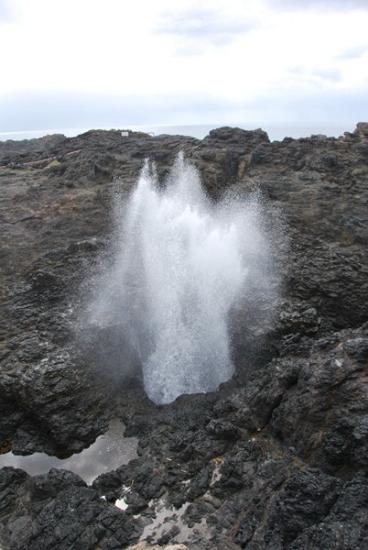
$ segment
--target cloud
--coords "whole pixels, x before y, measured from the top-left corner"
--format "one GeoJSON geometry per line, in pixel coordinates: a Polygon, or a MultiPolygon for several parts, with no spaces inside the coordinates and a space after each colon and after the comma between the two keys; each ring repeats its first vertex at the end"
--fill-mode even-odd
{"type": "Polygon", "coordinates": [[[230,43],[238,37],[247,33],[253,29],[255,25],[242,18],[235,18],[222,10],[210,8],[206,8],[198,9],[192,8],[190,9],[175,9],[175,11],[168,11],[161,16],[154,30],[159,34],[173,36],[178,42],[178,53],[199,53],[205,48],[211,45],[219,47],[230,43]]]}
{"type": "Polygon", "coordinates": [[[275,8],[295,10],[316,10],[320,11],[331,10],[335,11],[339,10],[347,11],[357,9],[364,9],[368,11],[368,4],[367,0],[296,0],[266,0],[267,5],[271,8],[275,8]]]}
{"type": "Polygon", "coordinates": [[[331,66],[325,67],[319,67],[307,68],[303,66],[296,66],[291,69],[290,73],[292,76],[296,76],[299,81],[304,80],[307,82],[320,81],[324,81],[327,83],[339,83],[342,79],[342,74],[340,69],[336,67],[331,66]]]}
{"type": "Polygon", "coordinates": [[[327,68],[323,68],[315,69],[310,73],[312,77],[316,77],[329,82],[337,82],[341,81],[342,77],[341,71],[337,68],[331,67],[325,67],[327,68]]]}
{"type": "Polygon", "coordinates": [[[215,124],[219,122],[264,121],[282,124],[284,120],[299,120],[302,125],[310,117],[312,105],[315,118],[325,115],[332,120],[337,115],[323,97],[339,98],[340,116],[364,118],[363,107],[367,108],[367,101],[361,92],[367,90],[368,68],[364,47],[368,25],[368,11],[343,12],[344,6],[362,6],[360,1],[320,0],[209,0],[177,0],[174,7],[171,0],[138,0],[128,3],[117,0],[107,0],[107,9],[100,0],[65,0],[56,24],[53,3],[47,0],[0,0],[0,7],[15,6],[16,17],[13,23],[1,25],[0,50],[8,52],[2,59],[3,77],[0,88],[0,126],[3,131],[70,127],[125,126],[131,124],[215,124]],[[318,6],[338,6],[340,11],[320,12],[318,6]],[[296,4],[301,8],[313,5],[313,10],[295,11],[296,4]],[[84,22],[88,11],[88,25],[84,22]],[[316,109],[324,103],[324,109],[316,109]]]}
{"type": "Polygon", "coordinates": [[[368,52],[368,41],[367,44],[363,45],[359,45],[348,48],[343,51],[339,56],[342,59],[358,59],[360,58],[368,52]]]}
{"type": "Polygon", "coordinates": [[[13,20],[15,14],[13,9],[9,1],[10,0],[0,0],[0,24],[9,22],[13,20]]]}

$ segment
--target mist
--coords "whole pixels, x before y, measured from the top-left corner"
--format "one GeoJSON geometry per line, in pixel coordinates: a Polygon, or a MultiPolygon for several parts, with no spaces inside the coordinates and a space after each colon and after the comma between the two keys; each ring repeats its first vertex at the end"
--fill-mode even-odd
{"type": "Polygon", "coordinates": [[[180,154],[177,158],[166,181],[162,186],[156,177],[154,165],[146,161],[135,188],[127,199],[117,192],[114,197],[114,233],[110,247],[88,305],[87,325],[108,336],[104,346],[104,365],[108,356],[113,367],[122,374],[140,370],[141,379],[148,397],[156,403],[170,403],[182,394],[202,393],[216,390],[220,384],[230,379],[235,369],[232,359],[232,340],[229,318],[234,306],[246,301],[254,317],[258,304],[257,295],[263,302],[270,291],[273,274],[270,239],[267,233],[261,197],[256,194],[241,198],[228,196],[214,204],[206,195],[198,171],[180,154]]]}

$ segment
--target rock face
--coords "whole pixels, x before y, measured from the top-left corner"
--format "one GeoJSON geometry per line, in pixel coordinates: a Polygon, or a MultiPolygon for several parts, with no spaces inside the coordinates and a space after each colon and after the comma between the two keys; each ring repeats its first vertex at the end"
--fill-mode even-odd
{"type": "Polygon", "coordinates": [[[125,422],[127,435],[139,437],[139,457],[115,471],[99,476],[90,487],[74,474],[59,469],[33,478],[21,470],[7,467],[0,470],[0,547],[21,550],[61,549],[168,548],[250,550],[363,549],[368,547],[368,134],[366,123],[359,123],[355,131],[337,139],[324,136],[270,143],[266,132],[224,128],[214,130],[203,140],[179,136],[159,136],[113,131],[91,131],[75,138],[56,136],[21,142],[0,142],[1,233],[0,314],[0,452],[30,453],[40,451],[64,457],[81,450],[106,430],[109,419],[116,416],[125,422]],[[272,315],[250,320],[246,309],[237,311],[233,318],[235,377],[213,394],[182,396],[170,405],[156,407],[145,396],[136,378],[122,379],[108,367],[101,372],[101,361],[117,335],[98,334],[98,346],[81,345],[75,329],[88,278],[107,249],[111,232],[111,196],[116,186],[124,194],[132,188],[146,156],[156,161],[159,178],[163,178],[180,150],[199,168],[209,195],[216,201],[226,191],[241,194],[261,190],[271,225],[282,222],[287,228],[288,242],[275,238],[275,254],[283,282],[282,296],[264,306],[272,315]],[[122,497],[128,506],[124,511],[113,504],[122,497]]]}

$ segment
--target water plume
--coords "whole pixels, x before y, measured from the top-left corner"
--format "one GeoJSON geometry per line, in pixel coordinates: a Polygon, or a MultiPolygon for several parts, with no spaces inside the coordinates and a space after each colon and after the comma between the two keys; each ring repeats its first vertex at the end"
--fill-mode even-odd
{"type": "MultiPolygon", "coordinates": [[[[90,312],[90,321],[101,327],[119,327],[121,338],[141,367],[144,387],[149,398],[157,403],[168,403],[176,399],[179,395],[213,391],[233,376],[234,368],[231,358],[231,336],[229,332],[229,316],[234,305],[250,292],[256,297],[256,289],[267,288],[269,248],[263,224],[261,201],[256,196],[243,200],[228,198],[216,203],[211,202],[203,189],[198,172],[181,154],[177,159],[164,185],[159,184],[153,165],[146,161],[136,186],[127,201],[116,197],[114,242],[111,252],[110,264],[101,278],[90,312]]],[[[120,369],[125,368],[122,356],[120,369]]]]}

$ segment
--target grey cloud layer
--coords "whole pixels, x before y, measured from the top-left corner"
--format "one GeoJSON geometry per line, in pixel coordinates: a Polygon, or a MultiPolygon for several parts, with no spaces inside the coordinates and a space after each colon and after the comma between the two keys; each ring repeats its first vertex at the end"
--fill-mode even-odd
{"type": "Polygon", "coordinates": [[[163,121],[170,116],[176,117],[181,120],[187,116],[189,123],[203,113],[210,117],[224,111],[228,108],[228,103],[220,99],[214,99],[210,97],[174,95],[144,96],[103,95],[95,94],[69,93],[61,92],[23,92],[3,97],[0,96],[0,131],[16,131],[41,129],[85,127],[102,127],[107,125],[123,127],[130,124],[152,124],[163,121]]]}
{"type": "Polygon", "coordinates": [[[284,126],[290,123],[296,123],[307,126],[311,124],[339,125],[344,124],[348,127],[353,127],[357,121],[367,119],[368,107],[368,89],[357,92],[339,92],[303,94],[291,89],[274,89],[258,95],[257,100],[233,102],[210,96],[206,97],[186,96],[127,97],[56,93],[43,93],[21,94],[0,98],[0,131],[16,131],[41,129],[110,127],[124,127],[136,124],[199,124],[203,123],[216,124],[238,124],[243,123],[284,126]]]}

